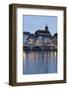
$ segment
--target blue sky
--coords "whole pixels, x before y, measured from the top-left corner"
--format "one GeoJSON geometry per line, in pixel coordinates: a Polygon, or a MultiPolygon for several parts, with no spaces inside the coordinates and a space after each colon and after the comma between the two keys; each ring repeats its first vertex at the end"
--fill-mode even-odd
{"type": "Polygon", "coordinates": [[[48,27],[50,32],[51,32],[52,35],[57,32],[57,16],[40,16],[28,15],[24,15],[23,17],[24,31],[31,32],[29,33],[34,33],[35,31],[40,29],[43,30],[45,29],[46,23],[48,27]]]}

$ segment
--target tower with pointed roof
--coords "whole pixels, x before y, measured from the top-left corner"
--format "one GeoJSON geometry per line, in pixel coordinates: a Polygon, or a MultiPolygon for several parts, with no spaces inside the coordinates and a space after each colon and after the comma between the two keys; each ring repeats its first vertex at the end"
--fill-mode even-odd
{"type": "Polygon", "coordinates": [[[48,31],[48,27],[46,23],[45,30],[46,31],[48,31]]]}

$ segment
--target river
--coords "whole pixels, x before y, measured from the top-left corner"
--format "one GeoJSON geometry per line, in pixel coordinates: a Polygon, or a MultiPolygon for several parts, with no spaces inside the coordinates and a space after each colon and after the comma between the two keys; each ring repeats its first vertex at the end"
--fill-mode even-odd
{"type": "Polygon", "coordinates": [[[26,75],[30,74],[28,75],[33,74],[46,74],[53,73],[57,73],[57,52],[55,51],[43,51],[45,52],[41,51],[39,52],[27,51],[29,52],[24,52],[23,61],[23,74],[26,75]]]}

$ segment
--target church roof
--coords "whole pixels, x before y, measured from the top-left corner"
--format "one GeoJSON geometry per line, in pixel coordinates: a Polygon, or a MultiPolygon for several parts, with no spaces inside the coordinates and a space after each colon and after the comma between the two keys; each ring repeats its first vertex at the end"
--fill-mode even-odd
{"type": "Polygon", "coordinates": [[[49,33],[51,32],[42,30],[38,30],[34,33],[36,34],[40,34],[44,35],[47,34],[51,34],[49,33]]]}
{"type": "Polygon", "coordinates": [[[37,35],[40,36],[47,36],[51,37],[51,35],[49,31],[39,30],[38,29],[35,33],[36,37],[37,35]]]}
{"type": "Polygon", "coordinates": [[[46,30],[37,30],[35,33],[35,34],[41,36],[39,35],[44,36],[51,36],[51,34],[48,29],[48,26],[46,24],[45,29],[46,30]]]}

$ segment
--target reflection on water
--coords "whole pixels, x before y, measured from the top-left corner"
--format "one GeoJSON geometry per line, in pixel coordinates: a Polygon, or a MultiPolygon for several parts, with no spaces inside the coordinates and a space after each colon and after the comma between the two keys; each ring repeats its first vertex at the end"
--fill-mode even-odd
{"type": "Polygon", "coordinates": [[[55,52],[51,51],[53,52],[46,52],[48,51],[44,52],[34,52],[28,51],[30,52],[24,52],[24,56],[23,59],[24,57],[23,62],[23,74],[39,74],[52,73],[57,73],[57,52],[53,51],[55,52]]]}

